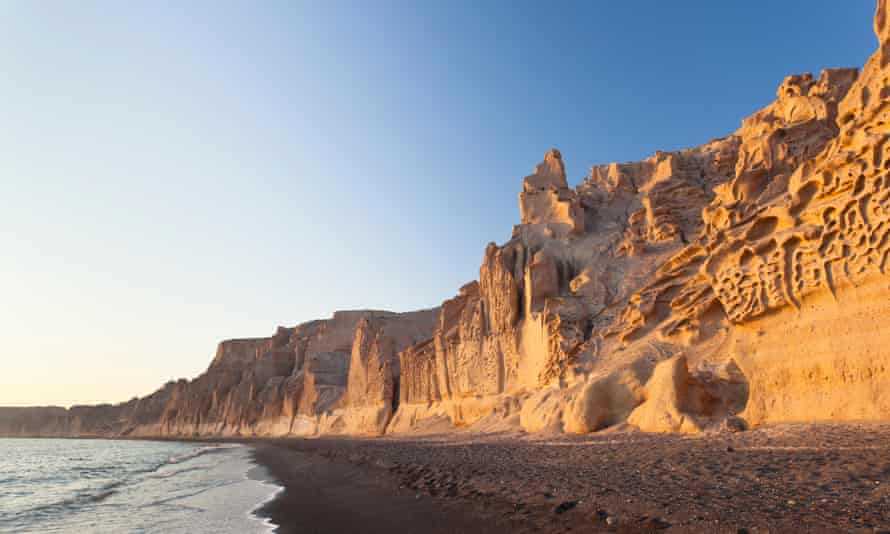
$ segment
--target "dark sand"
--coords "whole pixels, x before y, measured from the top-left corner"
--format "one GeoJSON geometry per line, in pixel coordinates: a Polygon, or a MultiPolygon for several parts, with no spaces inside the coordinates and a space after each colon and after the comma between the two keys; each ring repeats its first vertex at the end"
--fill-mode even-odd
{"type": "Polygon", "coordinates": [[[333,438],[254,441],[256,457],[287,489],[263,510],[285,533],[534,532],[691,532],[699,533],[890,532],[890,423],[786,425],[735,434],[720,434],[695,437],[618,433],[546,439],[531,437],[454,435],[413,439],[353,439],[333,438]]]}

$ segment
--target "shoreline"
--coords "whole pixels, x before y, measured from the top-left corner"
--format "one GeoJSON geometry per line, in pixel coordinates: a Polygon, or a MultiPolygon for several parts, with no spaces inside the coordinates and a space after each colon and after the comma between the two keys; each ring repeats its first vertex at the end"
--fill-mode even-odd
{"type": "Polygon", "coordinates": [[[742,533],[793,532],[890,534],[890,423],[782,424],[745,432],[686,436],[628,432],[546,437],[473,435],[469,434],[430,437],[245,439],[254,449],[254,459],[287,489],[255,512],[280,526],[279,534],[332,533],[472,533],[505,532],[742,533]]]}
{"type": "MultiPolygon", "coordinates": [[[[633,524],[610,524],[616,517],[598,509],[592,514],[580,511],[579,502],[543,492],[535,502],[517,503],[509,496],[528,484],[528,480],[502,481],[501,486],[482,489],[462,478],[459,473],[421,462],[399,463],[398,457],[409,448],[411,459],[442,449],[458,451],[465,445],[453,441],[355,438],[279,438],[247,441],[254,451],[254,461],[267,469],[275,482],[285,489],[253,513],[277,525],[276,534],[390,534],[394,533],[471,534],[585,532],[653,533],[662,531],[666,523],[644,517],[633,524]],[[366,450],[383,441],[388,454],[376,456],[380,449],[366,450]]],[[[479,446],[498,449],[508,456],[514,445],[521,445],[523,438],[502,441],[480,436],[479,446]]],[[[460,459],[443,455],[450,467],[457,468],[452,462],[460,459]]],[[[507,467],[520,471],[524,468],[518,463],[507,467]]],[[[505,463],[495,462],[490,466],[504,468],[505,463]]]]}
{"type": "Polygon", "coordinates": [[[275,532],[282,534],[337,533],[390,534],[394,532],[443,534],[448,533],[496,533],[509,531],[509,522],[451,503],[437,502],[399,484],[382,466],[362,465],[300,450],[297,440],[270,440],[246,443],[253,448],[254,461],[268,470],[274,482],[284,488],[271,499],[254,510],[254,514],[261,518],[266,518],[277,527],[275,532]]]}
{"type": "Polygon", "coordinates": [[[476,434],[467,432],[429,436],[274,438],[138,438],[144,440],[216,444],[237,443],[250,447],[252,462],[264,470],[263,479],[282,488],[251,510],[254,516],[272,522],[280,533],[480,533],[584,532],[755,533],[796,531],[890,534],[890,422],[779,424],[736,433],[713,433],[691,436],[610,431],[583,435],[476,434]]]}

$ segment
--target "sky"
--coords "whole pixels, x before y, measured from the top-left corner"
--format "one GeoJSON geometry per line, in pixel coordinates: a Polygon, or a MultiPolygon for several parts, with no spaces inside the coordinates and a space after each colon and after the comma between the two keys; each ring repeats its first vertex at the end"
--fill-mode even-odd
{"type": "Polygon", "coordinates": [[[690,147],[735,131],[744,117],[771,102],[784,75],[832,67],[861,66],[875,48],[872,0],[560,2],[483,1],[43,2],[0,1],[0,269],[0,405],[64,405],[120,401],[150,393],[167,380],[202,373],[221,339],[271,335],[277,327],[330,316],[337,309],[375,308],[402,311],[436,306],[477,275],[486,242],[506,242],[519,218],[517,199],[522,179],[552,146],[562,151],[571,185],[581,182],[592,164],[644,159],[656,151],[690,147]]]}

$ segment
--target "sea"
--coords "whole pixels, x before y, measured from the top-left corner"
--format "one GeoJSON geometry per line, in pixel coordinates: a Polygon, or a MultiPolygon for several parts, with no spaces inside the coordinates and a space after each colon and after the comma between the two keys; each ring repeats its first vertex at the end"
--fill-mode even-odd
{"type": "Polygon", "coordinates": [[[0,438],[0,533],[218,533],[257,534],[274,532],[275,525],[254,513],[261,505],[274,497],[282,488],[274,483],[264,468],[252,463],[250,447],[236,444],[86,439],[34,439],[0,438]]]}

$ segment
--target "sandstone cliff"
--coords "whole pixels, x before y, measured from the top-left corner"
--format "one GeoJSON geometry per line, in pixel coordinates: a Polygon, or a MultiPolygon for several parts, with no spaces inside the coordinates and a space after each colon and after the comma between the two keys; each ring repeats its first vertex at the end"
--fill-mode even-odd
{"type": "Polygon", "coordinates": [[[580,186],[569,189],[559,151],[552,150],[523,182],[519,198],[521,221],[507,244],[486,248],[478,282],[443,304],[439,327],[431,340],[401,355],[404,376],[403,403],[393,428],[409,429],[425,418],[444,417],[457,425],[511,418],[527,431],[589,432],[624,422],[644,430],[696,432],[708,427],[736,428],[771,421],[888,417],[887,352],[881,348],[882,277],[890,244],[885,240],[883,203],[887,195],[884,116],[888,93],[884,48],[888,48],[885,0],[877,3],[876,28],[881,48],[863,69],[835,69],[785,78],[773,103],[744,120],[738,132],[690,150],[657,153],[646,161],[595,166],[580,186]]]}
{"type": "Polygon", "coordinates": [[[171,382],[150,396],[114,406],[0,409],[0,434],[166,436],[364,434],[417,431],[444,424],[481,430],[520,428],[529,432],[591,432],[619,424],[648,431],[693,432],[795,420],[890,419],[890,352],[882,316],[889,310],[886,272],[890,245],[890,125],[890,0],[879,0],[874,23],[880,46],[862,69],[832,69],[787,77],[778,88],[774,102],[745,119],[737,132],[692,149],[658,153],[640,162],[597,164],[577,187],[570,188],[560,152],[552,149],[521,183],[518,224],[505,244],[485,247],[479,276],[436,309],[413,312],[350,311],[278,331],[270,338],[222,341],[208,370],[194,380],[171,382]]]}
{"type": "Polygon", "coordinates": [[[320,430],[329,432],[382,433],[391,417],[399,381],[399,367],[396,352],[430,335],[437,309],[400,314],[380,311],[339,311],[330,319],[305,323],[290,329],[280,327],[272,338],[231,340],[220,343],[216,356],[206,372],[191,382],[183,381],[176,383],[162,414],[155,423],[140,422],[132,426],[132,432],[141,435],[264,435],[313,434],[320,430]]]}
{"type": "Polygon", "coordinates": [[[274,335],[268,338],[236,339],[221,342],[207,371],[193,380],[170,382],[152,395],[117,405],[19,408],[0,408],[0,435],[59,436],[103,436],[162,437],[311,435],[320,432],[343,432],[363,434],[382,434],[398,404],[400,373],[397,352],[431,335],[438,309],[404,313],[366,310],[337,312],[331,319],[313,321],[290,328],[279,327],[274,335]]]}

